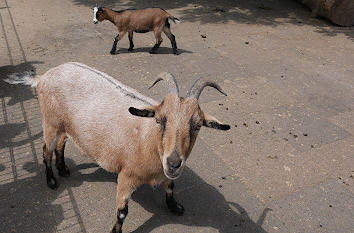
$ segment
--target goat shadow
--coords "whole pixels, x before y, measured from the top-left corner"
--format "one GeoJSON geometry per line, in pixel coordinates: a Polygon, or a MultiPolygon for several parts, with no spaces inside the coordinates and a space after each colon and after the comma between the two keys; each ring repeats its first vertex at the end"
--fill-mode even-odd
{"type": "Polygon", "coordinates": [[[289,0],[239,0],[235,1],[227,0],[215,0],[193,1],[186,0],[172,1],[160,0],[128,1],[118,0],[114,1],[102,0],[71,0],[74,4],[92,7],[96,4],[117,10],[132,8],[139,9],[154,6],[161,7],[167,11],[174,10],[178,12],[178,16],[181,21],[194,22],[198,22],[201,24],[222,24],[230,22],[235,22],[250,25],[266,25],[274,27],[286,24],[290,24],[302,26],[309,25],[314,29],[308,29],[327,36],[332,37],[342,34],[354,42],[354,35],[352,27],[344,27],[336,26],[328,20],[323,18],[317,19],[311,17],[311,10],[299,1],[289,0]]]}
{"type": "MultiPolygon", "coordinates": [[[[44,171],[44,167],[32,162],[28,162],[23,165],[23,170],[35,175],[12,182],[0,185],[0,200],[7,200],[1,202],[0,214],[3,219],[0,224],[0,228],[5,232],[55,232],[58,224],[67,220],[65,215],[63,207],[59,200],[63,200],[73,206],[74,215],[69,218],[75,218],[81,232],[87,232],[84,225],[78,208],[70,188],[79,186],[85,182],[109,182],[116,183],[117,175],[112,173],[107,172],[101,168],[96,169],[94,172],[82,174],[79,170],[98,167],[98,165],[91,163],[85,163],[77,165],[72,159],[66,157],[66,162],[71,171],[71,176],[67,179],[60,179],[61,183],[58,190],[54,191],[47,188],[45,181],[44,171]]],[[[149,186],[145,185],[141,187],[132,195],[132,199],[154,215],[132,232],[149,232],[160,226],[171,224],[178,224],[190,226],[206,227],[210,227],[221,232],[256,232],[265,233],[261,226],[266,214],[270,209],[266,208],[258,221],[254,222],[248,215],[244,208],[239,204],[232,202],[228,202],[222,194],[214,187],[208,184],[188,167],[186,167],[180,181],[176,180],[175,196],[178,201],[183,204],[186,209],[184,216],[176,216],[167,210],[164,193],[159,186],[158,190],[154,190],[149,186]],[[192,187],[185,190],[181,191],[182,187],[192,187]]]]}
{"type": "MultiPolygon", "coordinates": [[[[116,52],[115,51],[115,55],[118,54],[135,53],[149,53],[152,47],[136,47],[138,48],[134,48],[133,51],[128,51],[128,49],[124,48],[118,48],[116,52]]],[[[152,55],[166,54],[173,54],[172,48],[166,47],[160,47],[157,52],[158,53],[154,54],[152,55]]],[[[191,51],[178,48],[178,55],[185,53],[194,53],[191,51]]]]}
{"type": "Polygon", "coordinates": [[[171,224],[178,224],[182,225],[212,228],[223,233],[233,232],[252,233],[256,232],[261,233],[267,233],[261,226],[267,213],[270,209],[266,207],[257,222],[254,222],[249,216],[245,209],[240,205],[236,203],[227,201],[224,196],[220,193],[218,189],[207,183],[192,170],[185,166],[182,177],[176,181],[175,196],[176,200],[185,207],[185,212],[183,216],[177,216],[171,213],[167,208],[165,202],[165,195],[160,186],[159,188],[160,192],[156,192],[149,186],[145,185],[141,187],[132,195],[132,199],[141,205],[147,211],[154,215],[132,232],[134,233],[143,232],[150,232],[161,226],[171,224]],[[183,187],[190,187],[180,191],[183,187]]]}
{"type": "MultiPolygon", "coordinates": [[[[227,201],[218,189],[207,183],[190,168],[185,167],[181,178],[176,181],[175,196],[176,200],[182,204],[186,210],[183,216],[176,216],[167,209],[165,201],[165,194],[160,185],[155,190],[148,185],[144,185],[138,188],[132,195],[131,199],[137,203],[148,212],[154,215],[132,232],[134,233],[143,232],[150,232],[161,226],[172,224],[201,227],[210,227],[222,233],[234,232],[251,233],[267,233],[262,227],[267,212],[272,210],[266,207],[256,222],[251,219],[245,209],[238,203],[227,201]]],[[[86,163],[75,166],[71,166],[72,161],[66,162],[73,173],[70,178],[65,180],[59,189],[64,189],[81,185],[84,181],[91,182],[109,182],[116,183],[118,175],[107,172],[94,163],[86,163]],[[80,174],[79,170],[96,167],[99,168],[92,173],[80,174]]],[[[129,211],[133,214],[133,211],[129,211]]]]}

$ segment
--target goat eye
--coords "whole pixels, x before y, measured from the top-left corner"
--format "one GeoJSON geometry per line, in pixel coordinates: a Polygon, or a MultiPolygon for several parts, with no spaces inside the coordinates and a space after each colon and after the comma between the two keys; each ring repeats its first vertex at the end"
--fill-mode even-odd
{"type": "Polygon", "coordinates": [[[199,131],[200,130],[202,125],[198,123],[199,124],[196,124],[193,128],[194,131],[199,131]]]}
{"type": "Polygon", "coordinates": [[[161,124],[161,120],[159,119],[155,119],[157,124],[161,124]]]}

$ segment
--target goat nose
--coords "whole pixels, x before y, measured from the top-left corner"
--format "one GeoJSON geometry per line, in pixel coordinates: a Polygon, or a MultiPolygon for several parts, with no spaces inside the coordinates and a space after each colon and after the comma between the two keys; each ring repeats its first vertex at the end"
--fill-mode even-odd
{"type": "Polygon", "coordinates": [[[171,156],[167,158],[167,161],[168,165],[176,169],[180,167],[182,162],[182,161],[179,157],[178,155],[174,156],[171,156]]]}

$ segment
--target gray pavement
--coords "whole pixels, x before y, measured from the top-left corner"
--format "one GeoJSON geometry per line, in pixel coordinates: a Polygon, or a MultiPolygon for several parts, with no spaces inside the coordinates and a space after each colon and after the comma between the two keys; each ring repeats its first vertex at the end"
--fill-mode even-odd
{"type": "Polygon", "coordinates": [[[129,214],[123,226],[123,232],[326,232],[353,232],[354,228],[354,78],[354,27],[338,27],[323,19],[311,18],[307,8],[292,0],[186,1],[132,1],[36,0],[30,1],[0,0],[0,196],[0,232],[109,232],[115,219],[116,175],[108,173],[80,154],[72,143],[67,143],[66,160],[72,175],[68,178],[57,177],[61,185],[57,191],[49,190],[46,185],[41,155],[43,142],[40,114],[35,91],[29,87],[11,86],[2,81],[9,73],[33,70],[39,75],[51,68],[68,61],[82,62],[106,73],[150,97],[160,100],[165,96],[164,88],[147,89],[161,71],[168,71],[177,76],[183,94],[197,77],[206,76],[215,78],[228,94],[226,98],[210,88],[200,97],[202,109],[232,126],[230,131],[224,132],[208,129],[202,129],[183,175],[176,183],[176,199],[184,205],[186,211],[183,217],[174,216],[166,209],[162,188],[141,187],[133,195],[129,205],[129,214]],[[128,37],[118,43],[118,55],[110,56],[109,51],[117,31],[108,21],[97,25],[92,24],[92,7],[97,4],[117,9],[159,6],[181,19],[182,23],[172,26],[181,54],[175,57],[166,36],[158,54],[152,56],[148,52],[155,42],[152,33],[134,35],[135,51],[128,52],[128,37]]]}

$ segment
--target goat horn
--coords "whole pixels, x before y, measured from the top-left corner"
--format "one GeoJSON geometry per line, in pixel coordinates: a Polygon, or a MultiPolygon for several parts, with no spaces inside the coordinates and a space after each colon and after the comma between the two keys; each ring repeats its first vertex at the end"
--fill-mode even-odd
{"type": "Polygon", "coordinates": [[[170,73],[166,72],[163,72],[158,75],[159,78],[148,88],[150,89],[157,83],[162,80],[166,81],[169,89],[169,92],[176,94],[178,97],[179,95],[179,90],[177,82],[174,76],[170,73]]]}
{"type": "Polygon", "coordinates": [[[227,95],[216,82],[210,80],[206,78],[200,78],[196,80],[192,85],[186,96],[187,98],[194,97],[198,100],[201,93],[206,86],[208,86],[212,87],[216,89],[221,93],[226,96],[228,96],[227,95]]]}

